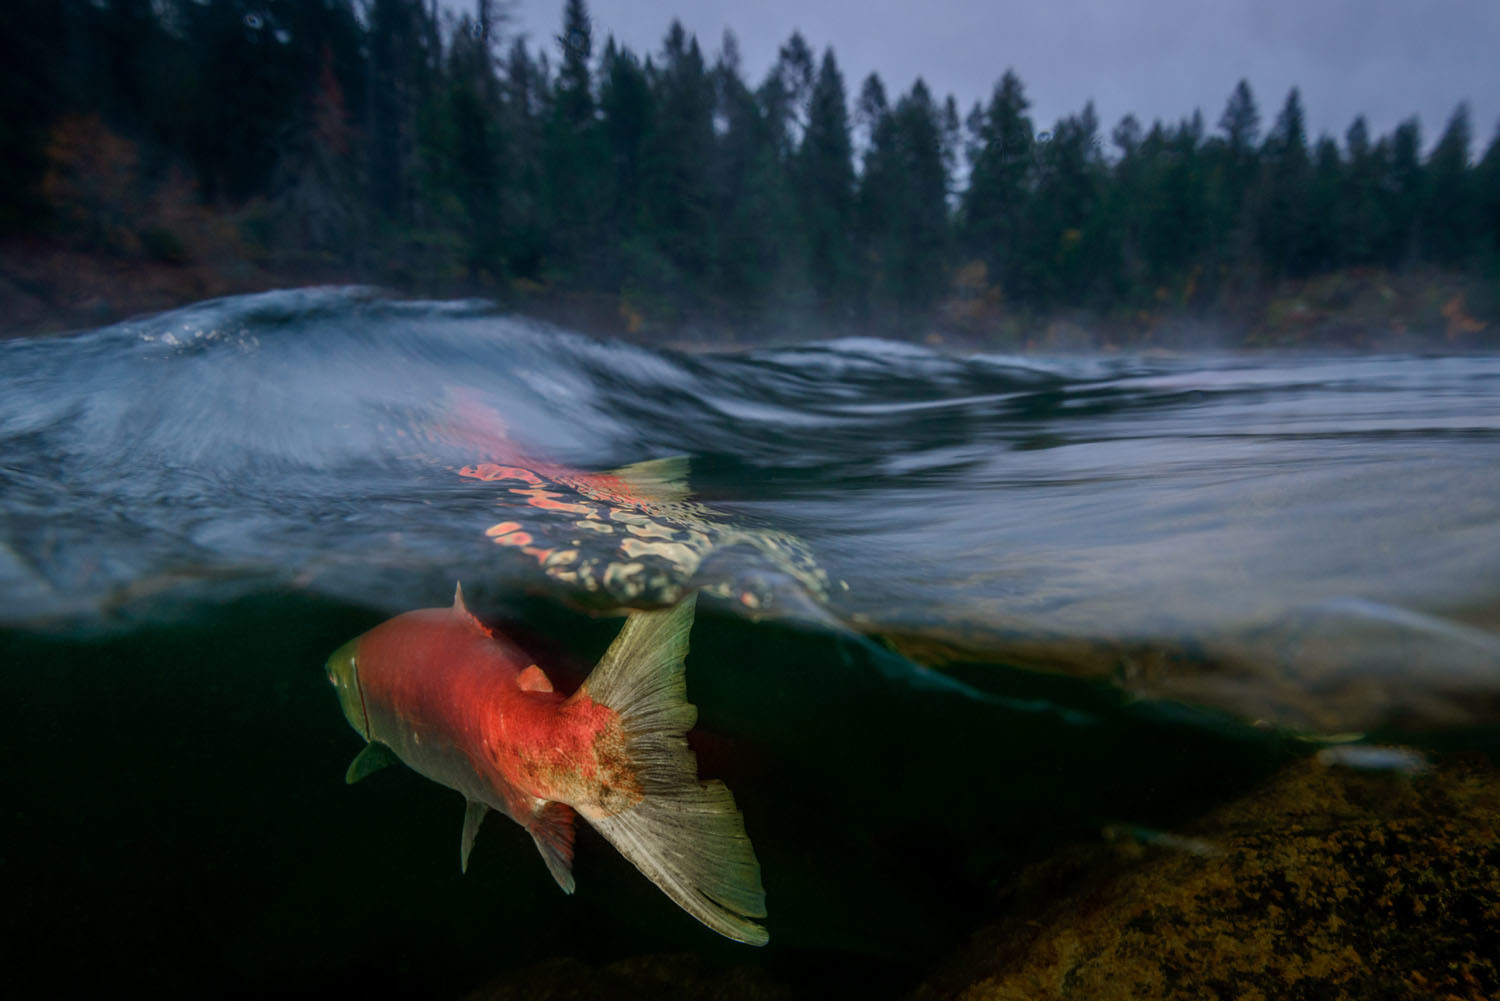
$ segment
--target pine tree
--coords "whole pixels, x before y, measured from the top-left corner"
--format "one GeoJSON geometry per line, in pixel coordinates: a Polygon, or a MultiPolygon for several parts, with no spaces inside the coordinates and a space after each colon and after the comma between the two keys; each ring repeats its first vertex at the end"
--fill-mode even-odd
{"type": "Polygon", "coordinates": [[[1326,134],[1319,137],[1314,149],[1307,201],[1306,230],[1304,242],[1307,269],[1313,273],[1330,271],[1344,263],[1346,251],[1338,230],[1338,209],[1346,184],[1346,176],[1337,143],[1326,134]]]}
{"type": "Polygon", "coordinates": [[[1420,227],[1423,258],[1447,266],[1459,266],[1472,256],[1476,242],[1475,195],[1471,192],[1472,176],[1469,159],[1472,138],[1467,103],[1459,103],[1428,159],[1420,227]]]}
{"type": "Polygon", "coordinates": [[[795,233],[793,198],[787,182],[786,164],[782,160],[784,132],[779,86],[769,79],[757,97],[740,77],[738,47],[733,35],[726,33],[722,53],[713,70],[717,118],[723,124],[716,138],[712,184],[716,241],[716,289],[745,316],[777,304],[789,286],[783,271],[795,233]],[[761,98],[770,96],[770,107],[761,98]]]}
{"type": "Polygon", "coordinates": [[[1096,116],[1091,101],[1079,115],[1060,119],[1038,151],[1035,187],[1026,209],[1024,243],[1029,290],[1043,302],[1079,306],[1086,296],[1099,292],[1094,283],[1102,274],[1110,274],[1107,244],[1102,238],[1103,185],[1105,177],[1096,116]]]}
{"type": "Polygon", "coordinates": [[[1366,120],[1360,115],[1352,123],[1345,136],[1347,164],[1334,211],[1336,242],[1345,260],[1354,265],[1369,265],[1375,263],[1379,256],[1385,228],[1379,197],[1379,188],[1383,170],[1380,160],[1381,152],[1371,145],[1366,120]]]}
{"type": "Polygon", "coordinates": [[[584,0],[569,0],[565,6],[563,28],[555,40],[562,58],[554,88],[544,142],[544,180],[546,187],[546,213],[559,266],[586,275],[601,267],[599,230],[604,200],[605,146],[596,114],[591,63],[593,51],[592,23],[584,0]]]}
{"type": "Polygon", "coordinates": [[[855,185],[852,148],[843,79],[831,49],[826,50],[811,93],[807,122],[793,170],[800,209],[799,217],[812,287],[825,308],[841,303],[848,294],[854,271],[852,239],[855,185]]]}
{"type": "Polygon", "coordinates": [[[1380,188],[1382,212],[1386,222],[1381,258],[1386,267],[1400,270],[1414,261],[1418,244],[1417,227],[1421,206],[1424,177],[1420,156],[1421,140],[1419,121],[1413,117],[1400,123],[1390,139],[1381,141],[1383,168],[1380,188]]]}
{"type": "Polygon", "coordinates": [[[702,281],[708,276],[714,237],[711,224],[710,162],[714,143],[713,119],[714,91],[696,38],[688,35],[679,22],[674,20],[664,41],[661,62],[650,77],[656,112],[655,123],[646,145],[644,189],[651,241],[662,251],[674,274],[657,276],[658,287],[684,303],[701,295],[702,281]]]}
{"type": "Polygon", "coordinates": [[[507,271],[516,276],[534,281],[542,277],[550,246],[551,225],[547,213],[548,188],[545,181],[544,134],[550,108],[546,65],[533,59],[522,38],[515,38],[505,60],[505,76],[502,86],[501,132],[508,148],[509,168],[502,196],[502,215],[506,222],[505,254],[507,271]]]}
{"type": "Polygon", "coordinates": [[[1488,264],[1493,274],[1500,278],[1500,126],[1497,126],[1496,133],[1476,169],[1474,189],[1477,193],[1475,209],[1477,213],[1481,253],[1488,255],[1488,264]]]}
{"type": "MultiPolygon", "coordinates": [[[[420,221],[415,185],[421,168],[418,130],[421,117],[431,106],[440,68],[441,47],[436,34],[437,27],[418,0],[372,0],[368,9],[367,45],[368,99],[365,133],[369,146],[370,201],[373,212],[403,225],[420,221]]],[[[247,87],[244,77],[236,76],[233,87],[247,87]]]]}
{"type": "Polygon", "coordinates": [[[1271,275],[1299,277],[1306,274],[1310,264],[1307,246],[1309,214],[1310,165],[1306,139],[1305,118],[1298,89],[1292,88],[1261,151],[1262,167],[1255,204],[1257,241],[1263,265],[1271,275]]]}
{"type": "MultiPolygon", "coordinates": [[[[607,42],[601,64],[600,105],[608,168],[606,172],[612,179],[606,238],[616,242],[632,239],[642,221],[644,209],[642,198],[647,141],[652,131],[655,111],[650,81],[638,58],[630,50],[618,47],[612,37],[607,42]]],[[[624,274],[612,273],[612,282],[618,282],[624,274]]]]}
{"type": "Polygon", "coordinates": [[[1223,134],[1207,152],[1213,179],[1210,200],[1210,228],[1218,259],[1214,270],[1225,276],[1243,277],[1246,271],[1259,271],[1254,248],[1256,221],[1251,194],[1260,170],[1260,114],[1248,81],[1241,79],[1232,92],[1217,125],[1223,134]]]}
{"type": "Polygon", "coordinates": [[[969,183],[960,203],[960,234],[966,254],[984,261],[989,277],[1012,295],[1022,292],[1020,245],[1024,207],[1028,198],[1033,166],[1033,124],[1026,114],[1029,105],[1020,80],[1009,69],[994,89],[989,102],[982,111],[977,104],[967,118],[969,183]]]}
{"type": "Polygon", "coordinates": [[[860,185],[860,227],[870,261],[869,281],[872,307],[894,307],[896,321],[906,326],[928,310],[942,290],[946,267],[948,227],[947,208],[948,180],[942,149],[942,115],[920,78],[893,109],[879,110],[884,90],[875,76],[865,84],[861,104],[875,119],[860,185]]]}
{"type": "Polygon", "coordinates": [[[442,225],[460,234],[464,267],[471,278],[503,276],[506,268],[503,184],[507,173],[502,142],[500,89],[484,24],[464,17],[456,24],[450,41],[445,77],[446,91],[438,113],[440,117],[432,150],[438,162],[431,175],[441,189],[430,193],[429,202],[443,205],[442,225]]]}

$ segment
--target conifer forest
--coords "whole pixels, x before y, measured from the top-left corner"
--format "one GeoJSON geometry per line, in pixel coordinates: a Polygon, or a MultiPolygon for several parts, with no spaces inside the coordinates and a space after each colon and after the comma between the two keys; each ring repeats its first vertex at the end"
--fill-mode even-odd
{"type": "Polygon", "coordinates": [[[418,295],[472,294],[539,305],[571,304],[625,330],[699,326],[752,331],[790,322],[908,337],[943,328],[1016,341],[1048,316],[1104,317],[1131,337],[1167,315],[1235,318],[1293,288],[1333,297],[1392,296],[1417,276],[1441,289],[1433,308],[1449,335],[1479,332],[1500,313],[1500,136],[1459,104],[1433,143],[1412,118],[1380,136],[1357,117],[1341,136],[1307,134],[1302,94],[1258,95],[1243,81],[1228,96],[1186,95],[1219,113],[1189,112],[1182,120],[1100,122],[1091,104],[1053,123],[1031,118],[1026,84],[999,62],[991,95],[967,108],[917,81],[846,80],[831,40],[789,36],[764,79],[748,79],[732,35],[705,43],[672,22],[655,52],[631,52],[594,24],[584,0],[566,0],[555,37],[531,41],[510,31],[502,8],[482,0],[465,9],[418,0],[12,0],[1,12],[0,229],[14,295],[44,282],[16,264],[37,247],[166,269],[295,280],[366,281],[418,295]]]}

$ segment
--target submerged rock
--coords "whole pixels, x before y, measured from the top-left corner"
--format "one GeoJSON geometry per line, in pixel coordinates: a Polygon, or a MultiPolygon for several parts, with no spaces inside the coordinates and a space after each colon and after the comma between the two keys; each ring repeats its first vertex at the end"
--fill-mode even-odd
{"type": "Polygon", "coordinates": [[[961,957],[915,994],[917,999],[1160,998],[1164,999],[1489,998],[1500,996],[1500,772],[1485,761],[1451,759],[1422,774],[1356,772],[1306,759],[1291,765],[1263,787],[1203,820],[1184,836],[1132,838],[1126,849],[1062,854],[1020,875],[1005,908],[1011,915],[980,933],[961,957]]]}
{"type": "Polygon", "coordinates": [[[763,970],[750,966],[720,970],[708,969],[693,955],[655,955],[623,960],[597,967],[574,958],[554,958],[516,972],[469,994],[464,1001],[582,1001],[607,998],[623,1001],[793,1001],[798,995],[773,981],[763,970]]]}

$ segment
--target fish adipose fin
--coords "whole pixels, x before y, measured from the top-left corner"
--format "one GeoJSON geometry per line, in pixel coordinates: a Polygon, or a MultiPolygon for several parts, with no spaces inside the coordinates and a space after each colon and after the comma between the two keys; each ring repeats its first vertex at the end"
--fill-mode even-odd
{"type": "Polygon", "coordinates": [[[574,810],[561,802],[547,802],[535,815],[527,826],[549,870],[560,887],[566,894],[572,894],[576,888],[571,869],[574,852],[574,810]]]}
{"type": "Polygon", "coordinates": [[[470,800],[466,804],[466,808],[461,837],[461,873],[466,873],[468,861],[471,853],[475,838],[482,822],[490,807],[478,801],[470,800]]]}
{"type": "Polygon", "coordinates": [[[673,900],[708,927],[729,938],[752,945],[764,945],[769,939],[765,928],[751,919],[767,916],[758,861],[729,789],[720,781],[699,782],[695,757],[683,737],[696,721],[697,709],[686,700],[684,664],[695,607],[694,594],[668,610],[632,613],[621,632],[578,693],[617,711],[624,729],[629,759],[637,769],[645,798],[630,808],[601,818],[587,817],[592,825],[673,900]]]}

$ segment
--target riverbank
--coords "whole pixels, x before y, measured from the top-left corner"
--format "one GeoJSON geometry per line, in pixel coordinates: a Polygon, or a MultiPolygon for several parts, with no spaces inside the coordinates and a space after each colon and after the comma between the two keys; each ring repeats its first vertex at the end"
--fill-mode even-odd
{"type": "MultiPolygon", "coordinates": [[[[1174,300],[1165,294],[1150,308],[1101,313],[1079,310],[1044,315],[1009,308],[994,292],[960,277],[951,294],[930,315],[886,323],[878,333],[955,349],[1062,352],[1128,349],[1224,349],[1303,348],[1359,350],[1484,350],[1500,347],[1500,282],[1471,274],[1430,270],[1396,273],[1375,269],[1352,269],[1226,297],[1212,305],[1174,300]]],[[[852,319],[833,319],[788,308],[747,316],[730,309],[668,309],[620,295],[521,281],[477,281],[454,278],[394,281],[317,258],[279,263],[264,255],[219,255],[213,260],[79,251],[61,243],[37,239],[0,242],[0,338],[49,335],[95,327],[216,297],[315,284],[371,284],[417,298],[489,298],[523,314],[599,335],[644,342],[723,347],[873,332],[852,319]]]]}

